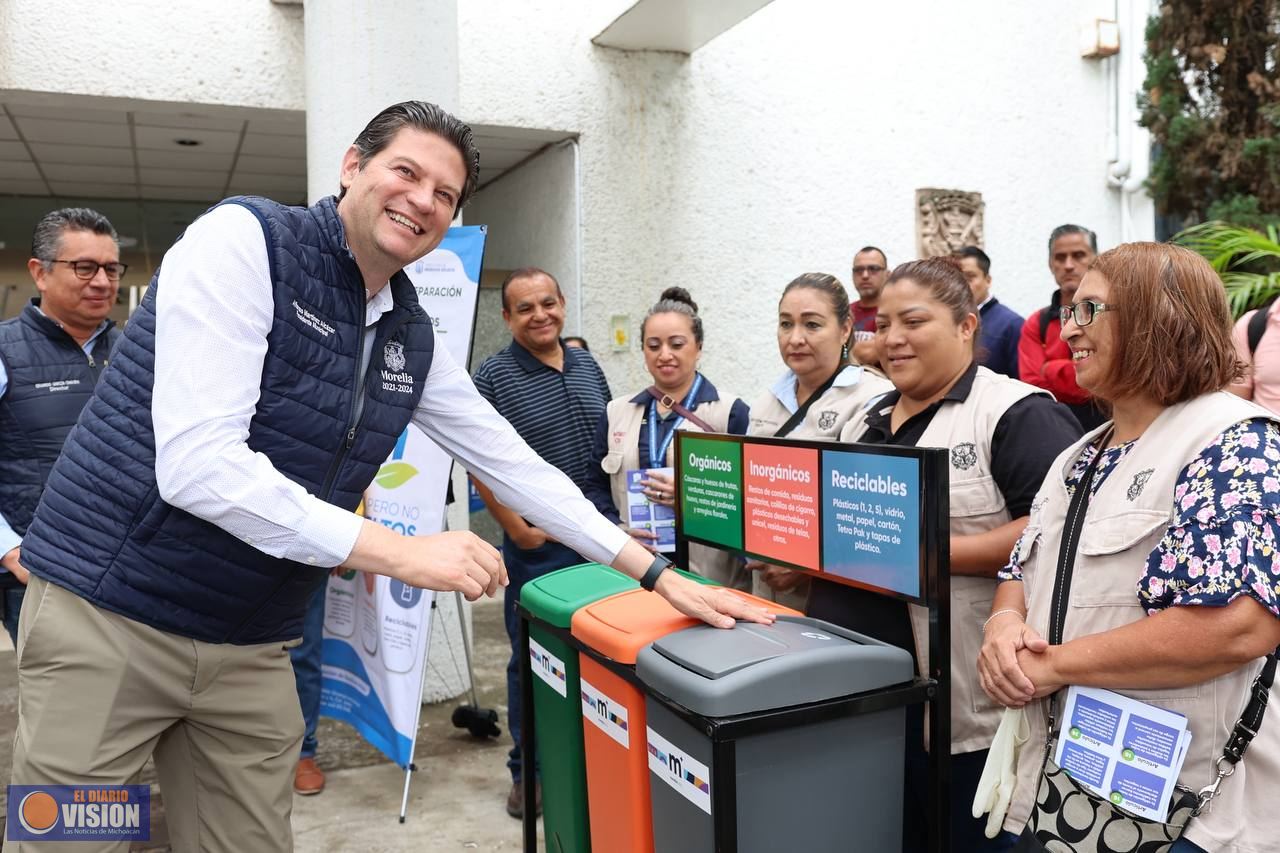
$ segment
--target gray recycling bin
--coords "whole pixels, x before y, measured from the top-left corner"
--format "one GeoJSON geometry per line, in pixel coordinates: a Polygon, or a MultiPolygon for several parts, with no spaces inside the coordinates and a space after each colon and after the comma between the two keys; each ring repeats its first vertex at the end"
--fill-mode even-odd
{"type": "Polygon", "coordinates": [[[699,626],[675,632],[640,650],[636,673],[646,687],[647,743],[655,853],[707,853],[711,851],[837,853],[901,850],[904,732],[904,710],[914,673],[909,652],[816,619],[781,616],[772,627],[743,623],[730,630],[699,626]]]}

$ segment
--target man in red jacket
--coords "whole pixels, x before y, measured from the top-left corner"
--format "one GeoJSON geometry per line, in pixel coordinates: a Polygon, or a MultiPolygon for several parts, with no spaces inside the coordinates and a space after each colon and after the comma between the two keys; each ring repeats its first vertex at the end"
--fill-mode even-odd
{"type": "Polygon", "coordinates": [[[1107,419],[1077,382],[1069,348],[1060,338],[1061,325],[1058,315],[1060,305],[1070,305],[1085,272],[1097,253],[1096,234],[1082,225],[1064,224],[1054,229],[1049,238],[1049,266],[1058,286],[1048,307],[1029,314],[1022,328],[1018,348],[1019,375],[1022,381],[1050,391],[1056,399],[1070,408],[1086,431],[1098,426],[1107,419]]]}

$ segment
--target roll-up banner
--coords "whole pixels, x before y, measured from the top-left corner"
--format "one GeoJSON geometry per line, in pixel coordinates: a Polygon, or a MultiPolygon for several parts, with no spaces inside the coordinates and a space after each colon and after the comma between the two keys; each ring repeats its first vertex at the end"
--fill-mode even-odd
{"type": "MultiPolygon", "coordinates": [[[[327,590],[323,647],[321,714],[350,723],[368,742],[405,769],[412,761],[434,594],[386,577],[339,569],[330,577],[327,590]]],[[[437,350],[445,347],[459,365],[467,365],[472,340],[487,226],[453,227],[436,250],[405,268],[434,326],[437,350]]],[[[390,458],[382,465],[368,494],[366,512],[371,519],[407,536],[433,534],[442,531],[451,458],[412,424],[402,434],[390,458]]]]}

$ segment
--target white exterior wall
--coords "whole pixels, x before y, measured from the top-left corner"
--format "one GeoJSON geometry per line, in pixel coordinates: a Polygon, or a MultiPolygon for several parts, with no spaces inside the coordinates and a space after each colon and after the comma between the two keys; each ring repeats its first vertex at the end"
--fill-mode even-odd
{"type": "MultiPolygon", "coordinates": [[[[567,302],[565,334],[577,334],[576,307],[578,303],[573,152],[570,147],[562,145],[549,148],[497,181],[466,208],[463,217],[466,224],[484,224],[489,227],[484,263],[487,270],[512,270],[520,267],[535,266],[547,270],[559,281],[567,302]]],[[[502,317],[499,291],[486,288],[481,290],[473,352],[473,369],[484,358],[505,346],[511,338],[502,317]]]]}
{"type": "MultiPolygon", "coordinates": [[[[851,255],[863,243],[881,244],[894,264],[914,253],[914,189],[929,186],[982,191],[986,204],[986,242],[998,296],[1021,313],[1043,305],[1053,284],[1046,267],[1045,238],[1052,227],[1068,220],[1095,228],[1105,248],[1120,238],[1119,193],[1105,185],[1109,100],[1104,65],[1077,56],[1077,29],[1094,13],[1111,14],[1113,3],[1082,0],[1050,4],[908,0],[892,4],[778,0],[694,54],[630,53],[593,46],[589,40],[629,4],[624,0],[458,0],[459,113],[471,122],[579,133],[582,156],[584,328],[619,394],[644,382],[639,351],[616,355],[607,350],[608,316],[628,313],[635,324],[665,285],[680,283],[702,304],[707,330],[705,371],[723,387],[750,397],[781,368],[773,338],[773,314],[782,285],[802,271],[829,271],[848,284],[851,255]]],[[[258,0],[212,2],[124,0],[111,4],[6,0],[0,4],[0,88],[303,110],[303,19],[300,8],[258,0]]],[[[572,229],[563,228],[569,154],[563,152],[502,179],[477,198],[465,221],[491,223],[489,266],[539,263],[557,271],[573,299],[572,229]]],[[[368,18],[353,25],[397,28],[396,20],[368,18]]],[[[1136,219],[1149,218],[1149,204],[1137,204],[1136,219]]]]}
{"type": "MultiPolygon", "coordinates": [[[[594,47],[588,40],[615,11],[562,0],[493,0],[460,4],[461,111],[471,121],[579,130],[581,137],[584,203],[585,336],[592,341],[617,394],[646,382],[638,350],[615,355],[606,348],[610,314],[627,313],[637,322],[665,285],[686,285],[702,307],[707,331],[704,368],[716,383],[749,398],[781,370],[773,330],[777,298],[786,281],[804,271],[831,271],[847,284],[852,253],[867,242],[883,246],[894,264],[914,254],[914,190],[930,186],[982,191],[986,206],[986,241],[997,295],[1024,314],[1045,303],[1053,286],[1044,242],[1053,226],[1070,221],[1093,227],[1106,247],[1119,237],[1119,192],[1106,187],[1108,96],[1104,66],[1078,57],[1076,33],[1096,5],[1086,0],[1056,4],[906,2],[887,4],[778,0],[694,54],[629,53],[594,47]]],[[[521,201],[495,185],[507,205],[521,201]]]]}
{"type": "Polygon", "coordinates": [[[0,88],[123,98],[304,110],[303,8],[295,5],[280,5],[264,0],[112,0],[109,4],[87,0],[3,0],[0,4],[0,88]]]}

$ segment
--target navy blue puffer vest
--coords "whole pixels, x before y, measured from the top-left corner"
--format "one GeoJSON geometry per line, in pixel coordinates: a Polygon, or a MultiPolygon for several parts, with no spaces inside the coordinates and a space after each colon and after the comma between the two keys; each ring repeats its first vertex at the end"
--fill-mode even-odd
{"type": "MultiPolygon", "coordinates": [[[[35,574],[70,589],[96,605],[164,631],[204,641],[243,644],[274,642],[299,637],[307,601],[328,574],[324,569],[268,556],[218,527],[164,502],[157,491],[151,409],[158,272],[143,302],[129,322],[112,361],[55,466],[23,547],[23,563],[35,574]]],[[[400,271],[390,282],[396,306],[379,321],[361,398],[355,396],[365,328],[365,284],[345,241],[333,197],[308,208],[287,207],[263,199],[242,197],[223,202],[242,204],[258,216],[265,234],[274,292],[274,313],[256,413],[251,421],[247,446],[266,455],[278,471],[329,503],[352,511],[405,427],[422,392],[432,358],[434,339],[431,321],[419,305],[411,281],[400,271]]]]}
{"type": "Polygon", "coordinates": [[[0,357],[7,375],[7,387],[0,402],[0,513],[19,536],[24,535],[30,525],[44,485],[68,435],[91,396],[119,333],[111,322],[92,344],[89,356],[71,335],[37,309],[38,299],[27,305],[19,316],[0,324],[0,357]]]}

